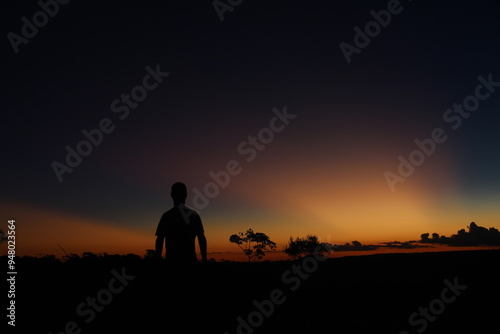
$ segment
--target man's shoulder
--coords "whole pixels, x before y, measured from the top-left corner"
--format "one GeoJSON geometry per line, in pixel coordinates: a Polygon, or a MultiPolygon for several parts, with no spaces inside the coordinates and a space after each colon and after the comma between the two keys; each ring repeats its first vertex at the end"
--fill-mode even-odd
{"type": "Polygon", "coordinates": [[[185,205],[184,204],[183,208],[188,215],[190,216],[194,215],[199,217],[199,215],[197,211],[185,205]]]}
{"type": "Polygon", "coordinates": [[[168,219],[176,216],[177,214],[176,209],[175,207],[168,210],[162,214],[161,220],[168,219]]]}

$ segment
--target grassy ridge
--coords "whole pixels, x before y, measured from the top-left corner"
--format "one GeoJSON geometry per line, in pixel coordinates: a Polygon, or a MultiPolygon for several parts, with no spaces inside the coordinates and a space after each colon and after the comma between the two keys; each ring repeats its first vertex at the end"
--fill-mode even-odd
{"type": "MultiPolygon", "coordinates": [[[[157,332],[157,328],[163,328],[166,332],[175,331],[180,325],[187,332],[222,333],[238,333],[239,317],[248,323],[248,315],[254,312],[256,328],[240,328],[240,332],[271,333],[396,333],[403,331],[414,333],[424,325],[412,326],[407,319],[421,307],[428,307],[433,300],[440,299],[446,280],[453,283],[454,279],[468,287],[434,319],[428,322],[424,333],[453,333],[466,330],[477,332],[496,325],[494,320],[498,310],[492,308],[500,296],[497,285],[500,280],[497,271],[500,255],[499,250],[407,254],[386,254],[338,258],[315,262],[309,258],[308,262],[214,263],[191,270],[184,268],[169,268],[154,261],[133,256],[111,256],[79,259],[62,263],[50,258],[18,258],[17,307],[16,329],[18,333],[61,333],[68,322],[75,321],[82,333],[142,333],[157,332]],[[110,281],[115,278],[112,287],[117,291],[120,284],[116,277],[123,271],[130,279],[119,293],[111,293],[112,300],[95,311],[91,322],[87,297],[96,298],[103,289],[110,289],[110,281]],[[274,304],[269,316],[255,317],[257,308],[254,303],[270,299],[273,291],[281,291],[280,305],[274,304]],[[85,304],[79,311],[86,311],[84,316],[77,313],[77,306],[85,304]]],[[[102,300],[108,302],[106,293],[101,293],[102,300]]]]}

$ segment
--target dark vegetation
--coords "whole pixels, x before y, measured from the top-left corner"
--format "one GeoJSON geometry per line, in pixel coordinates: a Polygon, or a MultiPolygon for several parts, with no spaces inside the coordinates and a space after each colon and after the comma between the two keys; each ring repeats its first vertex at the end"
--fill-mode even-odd
{"type": "MultiPolygon", "coordinates": [[[[151,257],[140,257],[136,255],[114,255],[85,253],[81,256],[71,254],[61,261],[52,256],[17,258],[16,333],[61,333],[68,321],[75,321],[83,333],[156,333],[160,332],[203,333],[237,333],[238,317],[246,319],[257,307],[252,303],[269,299],[273,290],[280,289],[286,298],[285,302],[275,306],[273,312],[253,333],[396,333],[406,331],[416,334],[416,328],[409,325],[408,319],[411,314],[440,296],[446,278],[452,282],[455,277],[468,288],[430,324],[424,333],[485,333],[498,329],[497,312],[494,301],[500,298],[498,265],[500,258],[500,250],[403,254],[386,254],[329,259],[320,263],[301,279],[295,274],[295,290],[282,278],[294,266],[301,267],[306,260],[273,262],[244,263],[228,262],[209,263],[194,269],[169,267],[151,257]],[[135,278],[100,311],[90,323],[76,313],[77,306],[108,287],[114,269],[119,272],[123,268],[135,278]]],[[[1,260],[7,263],[5,255],[1,260]]]]}
{"type": "Polygon", "coordinates": [[[290,240],[284,251],[287,255],[293,259],[297,260],[309,256],[316,254],[322,255],[332,248],[332,246],[328,244],[321,244],[319,241],[317,236],[308,235],[304,238],[299,237],[295,238],[290,237],[290,240]]]}
{"type": "Polygon", "coordinates": [[[245,233],[241,232],[234,234],[230,236],[229,241],[236,244],[244,253],[247,257],[249,262],[250,262],[262,259],[265,255],[265,251],[272,250],[276,248],[276,243],[270,240],[270,239],[266,234],[259,232],[255,232],[251,229],[248,229],[245,233]]]}
{"type": "MultiPolygon", "coordinates": [[[[467,227],[468,231],[462,229],[449,237],[441,236],[437,233],[433,233],[431,238],[429,233],[422,234],[419,241],[415,240],[402,242],[399,241],[385,242],[380,245],[364,245],[358,241],[354,241],[340,245],[323,244],[336,251],[369,251],[378,249],[384,247],[402,249],[409,249],[431,247],[431,244],[441,244],[453,246],[500,246],[500,234],[499,230],[493,227],[487,228],[477,225],[474,221],[467,227]]],[[[312,254],[312,251],[320,244],[317,237],[312,235],[309,235],[304,238],[299,237],[295,239],[291,238],[284,252],[292,258],[297,259],[312,254]]]]}
{"type": "Polygon", "coordinates": [[[338,245],[334,247],[335,251],[365,251],[374,250],[378,248],[378,246],[372,245],[364,245],[362,244],[358,241],[354,241],[351,243],[346,243],[342,245],[338,245]]]}

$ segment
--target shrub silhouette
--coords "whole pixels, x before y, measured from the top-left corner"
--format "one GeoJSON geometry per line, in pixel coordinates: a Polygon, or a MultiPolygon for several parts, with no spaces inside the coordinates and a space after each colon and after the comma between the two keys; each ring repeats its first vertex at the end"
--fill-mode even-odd
{"type": "Polygon", "coordinates": [[[0,231],[0,244],[4,243],[2,242],[8,240],[8,238],[4,231],[1,228],[0,231]]]}
{"type": "Polygon", "coordinates": [[[298,237],[294,239],[290,236],[290,240],[284,251],[287,255],[294,259],[300,259],[314,254],[315,250],[318,254],[322,254],[327,251],[322,247],[318,248],[322,244],[318,241],[318,237],[313,235],[308,235],[304,238],[298,237]]]}

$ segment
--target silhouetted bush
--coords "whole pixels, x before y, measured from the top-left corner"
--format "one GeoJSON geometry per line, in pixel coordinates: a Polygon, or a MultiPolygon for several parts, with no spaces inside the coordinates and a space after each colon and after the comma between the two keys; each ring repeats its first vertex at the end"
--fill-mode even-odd
{"type": "Polygon", "coordinates": [[[317,236],[312,235],[308,235],[304,238],[298,237],[294,240],[293,237],[290,237],[290,240],[284,251],[287,255],[294,259],[300,259],[314,254],[315,250],[319,254],[325,253],[326,251],[322,246],[318,250],[318,246],[321,246],[320,242],[318,240],[317,236]]]}

